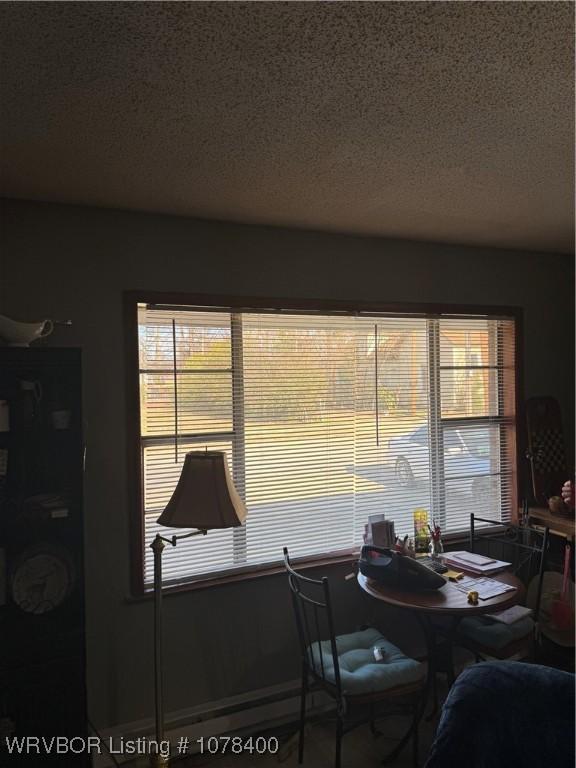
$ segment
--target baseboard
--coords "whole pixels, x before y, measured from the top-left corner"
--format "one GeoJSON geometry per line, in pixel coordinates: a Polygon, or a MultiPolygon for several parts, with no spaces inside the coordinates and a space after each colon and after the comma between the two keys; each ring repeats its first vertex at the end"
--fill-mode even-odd
{"type": "MultiPolygon", "coordinates": [[[[263,689],[168,714],[166,718],[165,739],[170,742],[170,753],[175,761],[178,757],[177,745],[181,739],[188,739],[186,753],[190,755],[200,751],[200,739],[238,734],[246,735],[259,733],[285,723],[296,721],[299,715],[299,680],[263,689]]],[[[113,768],[114,762],[106,750],[107,746],[112,748],[116,761],[120,764],[130,764],[136,768],[149,765],[149,752],[155,747],[149,743],[154,740],[154,726],[152,718],[103,729],[99,734],[101,741],[100,754],[92,754],[94,768],[113,768]]],[[[323,692],[310,695],[308,705],[308,714],[313,715],[331,708],[331,701],[323,692]]]]}

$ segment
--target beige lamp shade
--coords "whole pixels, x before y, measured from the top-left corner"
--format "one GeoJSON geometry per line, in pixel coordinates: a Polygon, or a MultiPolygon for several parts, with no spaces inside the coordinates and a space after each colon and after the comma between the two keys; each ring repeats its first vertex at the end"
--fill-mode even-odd
{"type": "Polygon", "coordinates": [[[170,500],[157,522],[161,525],[179,528],[222,529],[241,525],[246,516],[246,508],[235,488],[229,473],[226,455],[223,451],[197,451],[187,453],[178,483],[170,500]]]}

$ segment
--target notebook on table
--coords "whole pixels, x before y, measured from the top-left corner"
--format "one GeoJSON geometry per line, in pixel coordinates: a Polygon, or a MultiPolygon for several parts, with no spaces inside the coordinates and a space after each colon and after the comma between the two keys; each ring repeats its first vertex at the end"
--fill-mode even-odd
{"type": "Polygon", "coordinates": [[[480,575],[490,575],[502,571],[511,566],[510,562],[498,560],[493,558],[486,557],[465,551],[458,551],[454,552],[449,552],[444,555],[444,559],[446,563],[456,569],[461,570],[480,575]]]}

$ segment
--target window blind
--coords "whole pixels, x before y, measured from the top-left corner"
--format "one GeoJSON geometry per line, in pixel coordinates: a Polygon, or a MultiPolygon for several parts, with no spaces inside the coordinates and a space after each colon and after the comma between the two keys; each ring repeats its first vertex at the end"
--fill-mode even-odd
{"type": "Polygon", "coordinates": [[[165,579],[175,581],[257,567],[279,561],[286,545],[294,558],[341,552],[359,547],[369,514],[382,513],[394,520],[397,534],[413,534],[413,509],[425,507],[446,533],[468,528],[470,513],[509,520],[515,487],[514,321],[510,319],[334,315],[157,308],[140,306],[139,315],[140,400],[144,514],[144,578],[147,585],[152,583],[153,565],[149,544],[159,528],[155,522],[173,492],[187,451],[206,448],[225,450],[237,489],[247,503],[248,517],[245,526],[184,540],[165,562],[165,579]]]}

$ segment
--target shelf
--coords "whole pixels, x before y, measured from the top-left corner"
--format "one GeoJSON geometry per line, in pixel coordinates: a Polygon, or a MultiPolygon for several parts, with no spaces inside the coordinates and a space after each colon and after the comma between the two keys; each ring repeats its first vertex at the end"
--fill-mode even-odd
{"type": "Polygon", "coordinates": [[[549,528],[551,532],[565,537],[574,540],[576,533],[576,528],[575,521],[573,516],[565,516],[554,514],[547,508],[530,508],[528,514],[528,518],[529,524],[549,528]]]}

